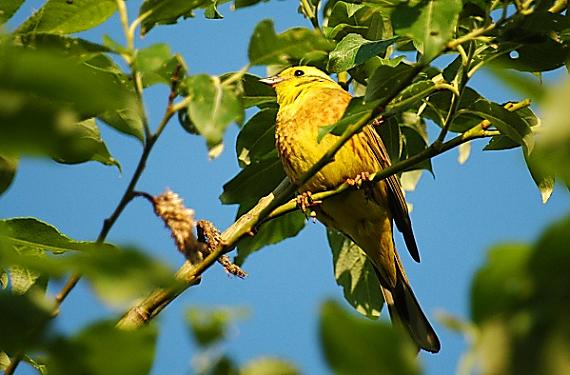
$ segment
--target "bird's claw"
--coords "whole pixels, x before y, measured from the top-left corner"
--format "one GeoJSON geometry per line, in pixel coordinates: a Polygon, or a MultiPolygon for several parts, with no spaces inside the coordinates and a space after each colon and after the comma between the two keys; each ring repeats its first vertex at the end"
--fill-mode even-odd
{"type": "Polygon", "coordinates": [[[316,218],[316,213],[310,209],[318,205],[323,202],[319,200],[313,200],[311,192],[307,192],[300,193],[296,198],[297,207],[304,213],[306,217],[310,217],[314,219],[316,218]]]}
{"type": "Polygon", "coordinates": [[[347,179],[346,182],[348,185],[360,188],[365,184],[371,182],[373,179],[372,175],[368,172],[360,172],[356,177],[347,179]]]}

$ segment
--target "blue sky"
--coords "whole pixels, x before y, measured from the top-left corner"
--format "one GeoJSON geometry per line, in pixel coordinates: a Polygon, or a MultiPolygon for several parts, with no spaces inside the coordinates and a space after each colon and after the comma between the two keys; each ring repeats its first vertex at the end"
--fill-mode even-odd
{"type": "MultiPolygon", "coordinates": [[[[396,240],[416,294],[442,340],[442,350],[438,355],[422,354],[420,359],[427,374],[453,374],[465,345],[464,340],[438,323],[434,316],[437,311],[445,311],[464,318],[468,316],[469,285],[474,272],[483,262],[488,247],[499,241],[532,241],[548,223],[568,212],[570,205],[569,193],[558,185],[549,204],[544,206],[526,168],[520,150],[480,153],[485,141],[474,142],[472,156],[464,166],[457,163],[457,152],[453,151],[432,160],[436,178],[424,174],[415,192],[406,195],[414,208],[411,215],[422,258],[421,265],[410,260],[398,234],[396,240]]],[[[278,356],[293,361],[306,374],[327,373],[319,348],[317,329],[318,309],[326,297],[342,301],[342,292],[333,279],[332,260],[322,225],[309,223],[300,235],[250,256],[244,266],[250,277],[243,280],[228,277],[220,267],[215,266],[208,270],[199,286],[187,291],[160,315],[161,330],[153,374],[191,374],[191,359],[196,350],[183,321],[183,313],[188,306],[236,306],[249,308],[250,318],[237,323],[225,347],[240,363],[262,355],[278,356]]],[[[12,188],[0,199],[1,217],[34,216],[53,224],[74,239],[94,240],[104,219],[114,208],[132,173],[141,150],[137,142],[104,127],[103,136],[112,154],[123,166],[122,176],[116,169],[93,163],[76,166],[65,166],[41,159],[23,159],[12,188]]],[[[222,230],[233,222],[236,207],[222,206],[218,199],[223,184],[239,171],[234,150],[237,126],[230,127],[225,139],[226,149],[218,159],[209,162],[204,141],[183,131],[173,120],[153,151],[138,189],[157,195],[167,187],[179,193],[200,218],[211,220],[222,230]]],[[[202,19],[202,14],[173,26],[158,27],[136,42],[140,47],[164,41],[185,58],[191,74],[203,73],[218,74],[238,70],[247,63],[247,44],[254,27],[261,19],[272,18],[279,32],[293,26],[311,26],[298,14],[296,1],[273,1],[232,13],[226,5],[220,8],[226,19],[219,21],[202,19]]],[[[153,214],[146,200],[135,200],[128,207],[108,237],[109,242],[137,245],[177,268],[183,261],[162,224],[153,214]]],[[[119,311],[102,305],[83,282],[64,304],[56,325],[63,331],[71,332],[93,320],[119,311]]],[[[522,98],[493,81],[492,77],[482,72],[470,83],[477,91],[498,102],[522,98]]],[[[144,95],[151,124],[157,124],[163,112],[167,95],[166,87],[155,87],[144,95]]],[[[83,36],[99,42],[103,33],[122,40],[118,17],[114,16],[101,27],[83,36]]],[[[28,1],[15,18],[21,21],[41,5],[41,1],[28,1]]],[[[135,15],[137,2],[129,2],[131,17],[135,15]]],[[[20,374],[33,373],[32,369],[22,366],[20,374]]],[[[263,69],[257,68],[251,71],[263,76],[263,69]]],[[[52,285],[50,291],[56,291],[60,285],[52,285]]]]}

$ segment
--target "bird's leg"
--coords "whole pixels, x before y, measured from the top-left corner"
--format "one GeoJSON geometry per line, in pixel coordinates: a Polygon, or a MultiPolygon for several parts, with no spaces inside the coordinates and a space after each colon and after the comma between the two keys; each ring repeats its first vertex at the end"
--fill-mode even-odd
{"type": "Polygon", "coordinates": [[[323,202],[319,200],[313,200],[312,195],[310,191],[307,191],[300,194],[296,197],[297,206],[304,214],[307,218],[311,217],[312,219],[316,218],[316,213],[309,208],[314,207],[318,205],[323,202]]]}
{"type": "Polygon", "coordinates": [[[353,178],[346,179],[346,183],[358,189],[363,189],[367,199],[370,199],[373,195],[373,191],[374,183],[372,183],[373,177],[369,172],[362,172],[353,178]]]}

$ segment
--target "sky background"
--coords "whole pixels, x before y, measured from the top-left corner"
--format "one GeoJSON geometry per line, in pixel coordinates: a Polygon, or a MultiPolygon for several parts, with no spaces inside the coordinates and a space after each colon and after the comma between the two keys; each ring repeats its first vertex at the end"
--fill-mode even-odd
{"type": "MultiPolygon", "coordinates": [[[[558,185],[548,205],[543,205],[518,149],[504,152],[480,152],[486,141],[473,142],[473,153],[465,165],[458,165],[456,149],[433,159],[435,178],[425,173],[416,190],[406,196],[413,205],[412,219],[422,258],[420,265],[411,261],[398,234],[396,240],[415,292],[441,339],[442,351],[436,355],[421,353],[421,361],[426,374],[454,374],[460,355],[466,348],[463,338],[443,327],[435,318],[436,311],[444,311],[463,318],[468,318],[470,281],[477,268],[483,264],[488,247],[499,242],[533,241],[547,224],[570,211],[569,193],[558,185]]],[[[152,374],[190,374],[191,359],[197,352],[183,320],[184,311],[190,306],[218,307],[222,306],[247,307],[251,317],[236,324],[224,349],[241,363],[260,356],[271,355],[291,360],[306,374],[328,374],[321,354],[317,330],[319,306],[326,298],[334,298],[347,306],[333,277],[332,259],[322,224],[309,223],[297,237],[266,248],[248,258],[244,266],[249,275],[244,281],[229,276],[217,265],[207,271],[200,285],[187,291],[160,315],[160,336],[152,374]]],[[[114,209],[132,173],[141,152],[140,143],[102,125],[103,136],[113,156],[121,162],[124,172],[93,162],[76,166],[59,165],[48,160],[23,159],[12,187],[0,199],[0,217],[33,216],[52,224],[76,240],[95,240],[104,218],[114,209]]],[[[209,219],[223,230],[234,221],[236,206],[222,206],[219,200],[223,184],[239,171],[234,150],[238,127],[230,126],[225,138],[226,149],[218,159],[209,161],[204,141],[183,131],[176,121],[172,121],[154,149],[138,188],[155,195],[169,188],[180,194],[200,219],[209,219]]],[[[190,73],[220,74],[241,69],[247,62],[247,44],[255,25],[264,18],[273,18],[278,33],[294,26],[310,27],[310,23],[297,13],[297,1],[274,1],[233,12],[226,5],[220,8],[225,20],[205,20],[199,11],[196,18],[183,21],[176,25],[155,27],[144,39],[137,38],[136,45],[141,47],[160,42],[166,42],[186,59],[190,73]]],[[[183,261],[167,232],[146,201],[139,199],[129,205],[109,235],[108,242],[135,245],[177,268],[183,261]]],[[[64,332],[72,332],[94,320],[121,311],[102,304],[82,282],[65,302],[55,325],[64,332]]],[[[471,86],[487,97],[498,102],[522,99],[519,95],[504,88],[482,71],[471,81],[471,86]]],[[[168,93],[166,87],[159,86],[145,92],[145,101],[151,124],[156,125],[163,113],[168,93]]],[[[123,40],[117,15],[97,29],[81,35],[98,43],[104,34],[123,40]]],[[[10,25],[16,25],[41,6],[42,1],[27,1],[10,25]]],[[[131,20],[140,2],[128,1],[131,20]]],[[[35,373],[28,366],[21,366],[19,374],[35,373]]],[[[264,68],[254,68],[253,73],[264,76],[264,68]]],[[[55,283],[49,290],[53,294],[62,285],[55,283]]]]}

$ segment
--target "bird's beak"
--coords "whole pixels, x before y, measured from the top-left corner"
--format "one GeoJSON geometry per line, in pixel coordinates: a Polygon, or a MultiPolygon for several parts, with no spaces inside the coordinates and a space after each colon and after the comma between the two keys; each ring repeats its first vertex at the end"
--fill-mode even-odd
{"type": "Polygon", "coordinates": [[[274,76],[268,77],[260,79],[259,81],[272,87],[273,87],[284,80],[283,78],[276,75],[274,76]]]}

